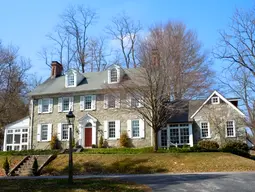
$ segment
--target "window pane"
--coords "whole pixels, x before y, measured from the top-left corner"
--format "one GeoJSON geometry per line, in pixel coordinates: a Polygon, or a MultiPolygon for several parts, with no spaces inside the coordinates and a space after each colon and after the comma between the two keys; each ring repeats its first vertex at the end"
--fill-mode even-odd
{"type": "Polygon", "coordinates": [[[62,140],[68,140],[69,136],[68,138],[68,124],[63,124],[62,127],[62,140]]]}
{"type": "Polygon", "coordinates": [[[48,130],[48,125],[42,125],[41,128],[41,140],[43,141],[47,140],[48,130]]]}
{"type": "Polygon", "coordinates": [[[108,95],[108,108],[115,108],[115,99],[114,95],[108,95]]]}
{"type": "Polygon", "coordinates": [[[175,128],[177,129],[170,129],[170,142],[172,142],[174,144],[179,144],[179,129],[175,128]]]}
{"type": "Polygon", "coordinates": [[[67,97],[68,98],[63,98],[63,111],[69,111],[70,110],[69,105],[69,98],[67,97]]]}
{"type": "Polygon", "coordinates": [[[48,112],[49,110],[49,99],[42,99],[42,112],[48,112]]]}
{"type": "Polygon", "coordinates": [[[13,130],[8,130],[7,133],[13,133],[13,130]]]}
{"type": "Polygon", "coordinates": [[[21,146],[14,146],[14,150],[17,151],[19,151],[20,147],[21,146]]]}
{"type": "Polygon", "coordinates": [[[6,143],[9,144],[13,144],[13,134],[7,134],[7,139],[6,143]]]}
{"type": "Polygon", "coordinates": [[[27,145],[22,145],[22,150],[27,150],[27,145]]]}
{"type": "Polygon", "coordinates": [[[161,130],[161,146],[166,147],[167,145],[167,130],[165,129],[166,130],[161,130]]]}
{"type": "Polygon", "coordinates": [[[19,144],[20,142],[20,134],[17,135],[16,133],[14,136],[14,144],[19,144]]]}
{"type": "Polygon", "coordinates": [[[68,77],[68,86],[73,86],[74,84],[74,74],[69,74],[68,77]]]}
{"type": "Polygon", "coordinates": [[[133,120],[132,123],[132,136],[135,137],[139,137],[139,120],[133,120]]]}
{"type": "Polygon", "coordinates": [[[20,129],[16,129],[15,132],[20,132],[20,129]]]}
{"type": "Polygon", "coordinates": [[[26,143],[27,142],[28,134],[22,134],[22,143],[26,143]]]}
{"type": "Polygon", "coordinates": [[[11,151],[12,150],[12,146],[7,146],[7,151],[11,151]]]}
{"type": "Polygon", "coordinates": [[[93,96],[85,96],[85,109],[91,109],[92,97],[93,96]]]}
{"type": "Polygon", "coordinates": [[[131,107],[135,107],[134,108],[139,106],[139,100],[138,102],[137,98],[131,97],[131,107]]]}
{"type": "Polygon", "coordinates": [[[187,128],[181,128],[180,131],[181,143],[184,144],[189,144],[189,129],[187,128]]]}
{"type": "Polygon", "coordinates": [[[117,70],[115,68],[111,70],[111,82],[117,82],[117,70]]]}
{"type": "Polygon", "coordinates": [[[201,132],[202,137],[208,137],[209,135],[208,127],[208,123],[206,121],[205,123],[201,123],[201,130],[202,134],[201,132]]]}
{"type": "Polygon", "coordinates": [[[110,122],[108,123],[109,133],[109,138],[115,138],[115,122],[113,121],[114,122],[110,122]]]}
{"type": "Polygon", "coordinates": [[[22,132],[28,132],[28,129],[22,129],[22,132]]]}
{"type": "Polygon", "coordinates": [[[233,121],[227,121],[227,136],[234,136],[234,125],[233,121]]]}

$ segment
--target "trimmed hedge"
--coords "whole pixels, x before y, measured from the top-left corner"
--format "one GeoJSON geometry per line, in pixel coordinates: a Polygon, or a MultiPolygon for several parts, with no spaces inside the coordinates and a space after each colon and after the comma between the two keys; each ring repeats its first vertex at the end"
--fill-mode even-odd
{"type": "Polygon", "coordinates": [[[0,156],[6,156],[10,155],[15,156],[20,156],[35,155],[45,155],[58,154],[59,152],[59,150],[23,150],[21,151],[3,151],[5,152],[1,151],[0,154],[0,156]]]}
{"type": "Polygon", "coordinates": [[[221,148],[228,149],[236,149],[248,152],[249,150],[249,148],[247,144],[240,141],[229,141],[221,148]]]}
{"type": "Polygon", "coordinates": [[[211,151],[218,151],[219,147],[219,145],[216,141],[206,140],[202,140],[198,142],[198,148],[199,146],[202,150],[211,151]]]}

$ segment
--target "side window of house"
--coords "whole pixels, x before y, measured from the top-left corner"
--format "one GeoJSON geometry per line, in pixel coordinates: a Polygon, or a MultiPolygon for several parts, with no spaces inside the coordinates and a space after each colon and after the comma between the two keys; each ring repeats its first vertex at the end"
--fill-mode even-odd
{"type": "Polygon", "coordinates": [[[104,121],[104,138],[107,139],[119,139],[120,137],[120,121],[118,120],[112,121],[112,120],[110,121],[104,121]]]}
{"type": "Polygon", "coordinates": [[[61,140],[68,140],[69,139],[68,128],[68,124],[62,124],[62,131],[61,129],[62,133],[62,137],[61,140]]]}
{"type": "Polygon", "coordinates": [[[128,107],[135,108],[143,107],[143,96],[139,95],[134,96],[134,95],[127,94],[127,97],[128,107]]]}
{"type": "Polygon", "coordinates": [[[210,133],[209,124],[208,122],[201,122],[200,127],[201,131],[200,129],[201,133],[201,138],[209,138],[210,137],[210,133]]]}
{"type": "Polygon", "coordinates": [[[235,126],[234,121],[227,121],[226,124],[226,136],[229,137],[235,137],[235,126]]]}
{"type": "Polygon", "coordinates": [[[68,112],[69,110],[73,111],[73,99],[75,98],[71,97],[60,97],[62,98],[58,98],[58,112],[68,112]]]}
{"type": "Polygon", "coordinates": [[[218,96],[213,96],[211,99],[211,103],[214,104],[219,104],[220,102],[220,100],[218,96]]]}
{"type": "Polygon", "coordinates": [[[52,124],[48,124],[44,123],[46,124],[38,124],[37,129],[37,141],[50,141],[52,136],[52,124]]]}
{"type": "Polygon", "coordinates": [[[44,99],[39,99],[38,102],[38,113],[49,113],[53,112],[53,99],[51,98],[42,98],[44,99]]]}
{"type": "Polygon", "coordinates": [[[80,96],[80,110],[95,110],[96,108],[96,95],[87,95],[83,96],[80,96]]]}
{"type": "Polygon", "coordinates": [[[105,94],[104,97],[104,109],[111,108],[120,108],[120,94],[118,93],[114,93],[116,94],[105,94]]]}
{"type": "Polygon", "coordinates": [[[144,138],[145,130],[144,124],[144,120],[142,119],[136,119],[132,120],[128,120],[127,123],[127,131],[129,138],[144,138]]]}

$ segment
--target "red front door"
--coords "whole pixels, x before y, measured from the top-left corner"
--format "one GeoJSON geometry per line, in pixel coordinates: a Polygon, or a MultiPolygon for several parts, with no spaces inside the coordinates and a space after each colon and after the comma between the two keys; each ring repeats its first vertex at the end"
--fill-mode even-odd
{"type": "Polygon", "coordinates": [[[85,128],[85,147],[91,147],[92,145],[92,128],[85,128]]]}

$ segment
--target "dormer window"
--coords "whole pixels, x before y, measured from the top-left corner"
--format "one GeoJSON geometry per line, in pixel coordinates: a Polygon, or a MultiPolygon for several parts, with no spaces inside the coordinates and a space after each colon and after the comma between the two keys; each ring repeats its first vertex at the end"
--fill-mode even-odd
{"type": "Polygon", "coordinates": [[[220,102],[220,100],[218,96],[215,96],[211,98],[211,103],[214,104],[219,104],[220,102]]]}
{"type": "Polygon", "coordinates": [[[117,82],[117,70],[118,69],[114,68],[112,70],[111,68],[110,76],[111,74],[110,80],[111,78],[111,83],[113,83],[117,82]]]}
{"type": "Polygon", "coordinates": [[[111,66],[108,70],[108,84],[110,84],[119,83],[121,78],[123,75],[123,70],[119,67],[121,66],[115,65],[111,66]]]}
{"type": "Polygon", "coordinates": [[[74,86],[75,84],[74,78],[74,74],[72,73],[70,74],[69,74],[67,78],[68,78],[68,87],[74,86]]]}

